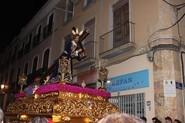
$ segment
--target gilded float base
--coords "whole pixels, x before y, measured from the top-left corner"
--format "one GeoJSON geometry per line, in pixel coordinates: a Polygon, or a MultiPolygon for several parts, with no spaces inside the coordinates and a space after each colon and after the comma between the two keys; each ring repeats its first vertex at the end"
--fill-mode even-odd
{"type": "Polygon", "coordinates": [[[25,97],[15,101],[15,102],[10,104],[7,108],[7,115],[6,119],[12,119],[12,117],[15,119],[19,120],[19,123],[21,123],[21,120],[28,121],[37,116],[44,117],[52,118],[52,121],[56,123],[68,122],[71,123],[90,123],[100,119],[106,115],[107,114],[113,113],[118,111],[117,107],[110,103],[104,98],[99,96],[94,96],[82,93],[62,92],[53,92],[51,93],[38,95],[34,95],[31,97],[25,97]],[[23,119],[21,119],[21,115],[25,115],[28,116],[23,119]]]}

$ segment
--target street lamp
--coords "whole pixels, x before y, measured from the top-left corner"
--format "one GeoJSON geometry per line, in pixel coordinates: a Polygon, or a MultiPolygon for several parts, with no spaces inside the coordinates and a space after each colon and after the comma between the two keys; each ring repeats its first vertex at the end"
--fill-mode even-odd
{"type": "Polygon", "coordinates": [[[8,90],[8,85],[4,84],[1,84],[0,87],[0,92],[2,93],[6,93],[8,90]]]}

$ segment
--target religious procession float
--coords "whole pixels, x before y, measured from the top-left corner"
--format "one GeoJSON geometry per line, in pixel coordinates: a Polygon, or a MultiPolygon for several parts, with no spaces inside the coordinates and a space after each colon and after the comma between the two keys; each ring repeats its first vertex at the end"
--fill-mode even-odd
{"type": "MultiPolygon", "coordinates": [[[[23,90],[23,85],[25,85],[27,78],[24,74],[19,77],[19,83],[21,87],[21,92],[15,95],[16,99],[15,101],[9,104],[5,113],[6,115],[5,119],[7,123],[68,123],[94,123],[96,122],[108,114],[110,114],[118,111],[117,107],[107,101],[110,97],[110,93],[105,90],[107,89],[92,88],[87,88],[85,82],[82,82],[80,85],[72,84],[71,80],[72,76],[71,60],[74,58],[80,61],[85,57],[83,53],[84,49],[81,41],[88,35],[87,31],[78,32],[77,28],[73,28],[72,31],[73,37],[73,41],[65,43],[64,51],[62,55],[59,60],[58,74],[57,75],[59,79],[58,81],[50,79],[53,77],[47,75],[44,82],[41,86],[40,82],[39,77],[35,78],[34,81],[35,84],[29,86],[23,90]]],[[[108,72],[104,66],[99,69],[99,77],[98,82],[103,83],[106,81],[108,72]]]]}

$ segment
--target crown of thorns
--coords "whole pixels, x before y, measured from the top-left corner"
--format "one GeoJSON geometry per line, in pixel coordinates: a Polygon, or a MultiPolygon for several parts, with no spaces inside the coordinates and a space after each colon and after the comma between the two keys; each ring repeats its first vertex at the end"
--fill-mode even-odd
{"type": "Polygon", "coordinates": [[[72,33],[73,35],[77,35],[81,36],[83,34],[84,30],[79,31],[79,29],[75,27],[72,28],[72,33]]]}

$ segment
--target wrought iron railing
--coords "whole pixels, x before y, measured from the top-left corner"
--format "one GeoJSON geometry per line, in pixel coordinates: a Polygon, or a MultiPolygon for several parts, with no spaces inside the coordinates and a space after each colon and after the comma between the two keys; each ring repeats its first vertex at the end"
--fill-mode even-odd
{"type": "Polygon", "coordinates": [[[106,52],[107,51],[121,46],[129,43],[134,42],[134,35],[135,37],[134,29],[135,31],[134,23],[132,22],[126,22],[124,23],[119,25],[115,27],[111,30],[107,32],[100,36],[100,40],[99,49],[100,53],[106,52]]]}
{"type": "Polygon", "coordinates": [[[138,93],[136,94],[124,95],[112,97],[109,99],[109,103],[110,102],[117,106],[118,107],[120,112],[122,112],[126,113],[130,115],[134,115],[140,117],[141,117],[146,115],[145,110],[146,112],[145,105],[145,94],[143,93],[138,93]]]}

